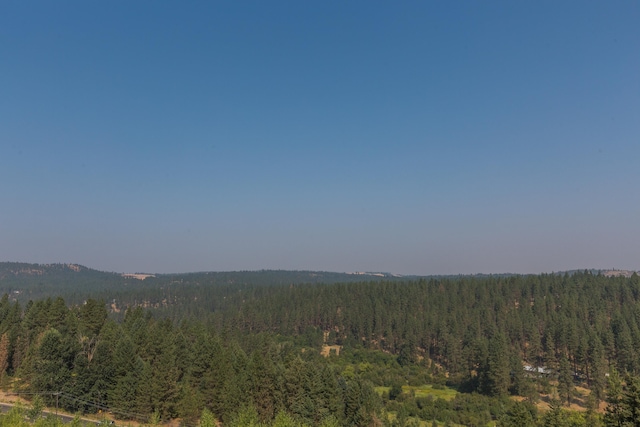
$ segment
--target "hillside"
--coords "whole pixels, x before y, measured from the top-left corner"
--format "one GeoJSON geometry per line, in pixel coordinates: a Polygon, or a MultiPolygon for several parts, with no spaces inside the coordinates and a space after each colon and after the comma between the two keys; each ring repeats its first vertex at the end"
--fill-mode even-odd
{"type": "Polygon", "coordinates": [[[154,274],[105,272],[74,264],[37,264],[10,262],[0,262],[0,295],[7,293],[11,299],[23,302],[50,297],[63,297],[68,303],[79,303],[88,298],[99,298],[107,301],[118,300],[118,306],[141,303],[152,306],[171,300],[171,288],[230,287],[241,287],[360,282],[364,280],[378,281],[383,280],[401,280],[400,276],[384,273],[345,273],[310,271],[295,271],[273,270],[223,272],[201,272],[177,274],[154,274]]]}

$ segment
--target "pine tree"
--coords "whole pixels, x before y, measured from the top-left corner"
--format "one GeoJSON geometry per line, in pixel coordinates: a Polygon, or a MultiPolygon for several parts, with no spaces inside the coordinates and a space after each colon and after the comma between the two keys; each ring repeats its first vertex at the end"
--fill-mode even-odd
{"type": "Polygon", "coordinates": [[[90,337],[98,335],[104,324],[108,316],[108,312],[105,306],[105,303],[101,301],[97,301],[91,298],[90,298],[78,309],[79,327],[81,333],[90,337]]]}
{"type": "Polygon", "coordinates": [[[31,388],[34,392],[45,392],[50,394],[44,395],[45,402],[49,404],[53,403],[52,393],[62,391],[70,378],[70,371],[68,366],[69,360],[69,355],[64,343],[62,334],[56,329],[49,329],[43,335],[41,339],[32,363],[31,378],[30,384],[31,388]]]}
{"type": "Polygon", "coordinates": [[[264,422],[274,418],[281,399],[282,390],[279,389],[276,376],[276,369],[271,360],[263,355],[259,351],[255,351],[252,356],[250,369],[252,370],[250,376],[252,383],[252,398],[253,402],[256,407],[259,417],[264,422]]]}
{"type": "Polygon", "coordinates": [[[590,381],[591,389],[595,399],[596,407],[605,398],[606,378],[605,376],[606,372],[606,363],[604,359],[604,347],[599,338],[594,336],[590,342],[589,363],[591,368],[590,377],[590,381]]]}
{"type": "Polygon", "coordinates": [[[109,395],[109,406],[117,410],[116,414],[123,418],[131,418],[133,414],[137,411],[140,402],[138,398],[138,391],[140,384],[140,379],[144,370],[144,362],[135,353],[132,342],[127,335],[123,335],[116,345],[113,362],[115,369],[115,383],[109,395]]]}
{"type": "Polygon", "coordinates": [[[270,427],[302,427],[302,424],[295,421],[288,413],[284,411],[279,411],[270,427]]]}
{"type": "Polygon", "coordinates": [[[526,396],[528,379],[525,378],[523,366],[522,361],[519,356],[515,353],[511,353],[509,360],[510,377],[510,381],[509,392],[514,395],[526,396]]]}
{"type": "Polygon", "coordinates": [[[489,340],[489,349],[487,359],[480,375],[480,389],[482,393],[491,396],[498,396],[506,394],[510,385],[509,358],[508,349],[504,335],[501,333],[497,333],[489,340]]]}
{"type": "Polygon", "coordinates": [[[592,392],[587,398],[586,405],[585,420],[586,426],[591,427],[601,427],[601,422],[599,414],[597,412],[597,407],[596,400],[592,392]]]}
{"type": "Polygon", "coordinates": [[[9,349],[9,338],[8,333],[4,332],[0,338],[0,382],[1,384],[3,379],[9,365],[10,358],[9,349]]]}
{"type": "Polygon", "coordinates": [[[536,427],[536,422],[532,412],[532,408],[524,402],[515,402],[504,418],[500,421],[499,425],[502,427],[536,427]]]}
{"type": "Polygon", "coordinates": [[[257,412],[253,406],[244,406],[235,411],[229,423],[228,422],[229,427],[260,427],[260,423],[257,412]]]}
{"type": "Polygon", "coordinates": [[[314,399],[310,392],[309,371],[311,368],[307,362],[303,361],[300,357],[295,357],[291,362],[284,374],[284,382],[286,393],[285,400],[287,408],[296,418],[310,422],[313,421],[316,408],[314,399]]]}
{"type": "Polygon", "coordinates": [[[190,385],[191,382],[189,378],[186,378],[180,382],[176,406],[177,416],[182,419],[183,419],[186,425],[193,425],[198,417],[203,407],[205,406],[201,392],[197,389],[192,388],[190,385]]]}
{"type": "Polygon", "coordinates": [[[623,401],[623,392],[622,381],[617,371],[613,367],[608,380],[607,401],[608,405],[605,412],[604,418],[605,426],[623,427],[624,414],[623,401]]]}
{"type": "Polygon", "coordinates": [[[622,427],[640,427],[640,378],[633,376],[627,375],[625,381],[621,398],[619,402],[618,421],[622,427]]]}
{"type": "Polygon", "coordinates": [[[558,381],[558,391],[561,398],[565,403],[566,401],[567,406],[571,406],[571,398],[574,393],[573,379],[569,362],[566,357],[567,356],[562,355],[560,359],[560,367],[558,381]]]}
{"type": "Polygon", "coordinates": [[[216,427],[217,423],[215,417],[212,412],[205,408],[202,412],[199,424],[199,427],[216,427]]]}
{"type": "Polygon", "coordinates": [[[557,399],[552,399],[550,402],[550,410],[543,416],[542,423],[543,427],[569,427],[566,414],[562,408],[562,403],[557,399]]]}

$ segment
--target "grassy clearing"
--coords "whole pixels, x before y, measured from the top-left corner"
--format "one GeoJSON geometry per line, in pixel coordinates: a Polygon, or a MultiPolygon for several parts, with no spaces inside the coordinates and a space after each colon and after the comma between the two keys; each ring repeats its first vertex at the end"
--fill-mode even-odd
{"type": "Polygon", "coordinates": [[[374,387],[375,390],[378,395],[382,396],[385,392],[388,393],[391,388],[392,387],[381,386],[378,386],[374,387]]]}
{"type": "MultiPolygon", "coordinates": [[[[415,393],[415,397],[424,397],[431,396],[434,398],[440,398],[449,401],[455,398],[458,392],[454,389],[446,387],[440,388],[434,388],[433,385],[409,386],[406,385],[402,387],[403,392],[408,394],[415,393]]],[[[389,393],[391,387],[379,386],[374,389],[379,395],[383,395],[385,392],[389,393]]]]}
{"type": "Polygon", "coordinates": [[[434,398],[438,398],[443,399],[449,401],[455,398],[458,392],[454,389],[446,387],[438,388],[434,388],[433,385],[422,385],[417,387],[409,386],[403,386],[403,392],[408,393],[414,392],[416,397],[426,397],[431,396],[434,398]]]}

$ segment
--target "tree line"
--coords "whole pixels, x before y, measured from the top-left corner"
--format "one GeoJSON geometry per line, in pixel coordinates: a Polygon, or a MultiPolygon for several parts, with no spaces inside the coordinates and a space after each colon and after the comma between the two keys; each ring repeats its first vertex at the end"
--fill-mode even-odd
{"type": "Polygon", "coordinates": [[[640,361],[640,277],[606,277],[588,272],[559,275],[466,277],[321,284],[294,284],[208,283],[205,274],[129,290],[109,293],[109,304],[93,299],[69,306],[59,297],[20,304],[4,296],[0,302],[0,374],[18,390],[41,393],[51,404],[56,392],[66,410],[90,412],[105,406],[122,418],[177,417],[194,423],[206,408],[226,425],[242,416],[272,424],[280,414],[310,426],[334,421],[340,425],[366,425],[387,422],[390,411],[396,423],[414,419],[482,426],[482,420],[530,419],[536,426],[543,417],[525,404],[515,405],[504,397],[517,394],[533,404],[540,393],[557,392],[557,410],[545,414],[546,426],[551,415],[565,416],[562,406],[572,403],[578,383],[591,390],[592,408],[607,397],[609,375],[620,371],[619,416],[629,409],[640,361]],[[415,386],[426,383],[445,385],[467,393],[450,402],[380,392],[380,388],[415,386]],[[319,357],[323,344],[342,346],[341,357],[319,357]]]}

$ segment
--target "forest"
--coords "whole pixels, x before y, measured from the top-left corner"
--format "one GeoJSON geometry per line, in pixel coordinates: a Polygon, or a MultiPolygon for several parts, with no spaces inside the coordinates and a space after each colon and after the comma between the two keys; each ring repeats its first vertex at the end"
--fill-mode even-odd
{"type": "Polygon", "coordinates": [[[403,278],[375,276],[340,282],[340,274],[309,280],[310,272],[266,272],[260,280],[260,272],[171,275],[136,280],[109,273],[75,271],[75,276],[58,265],[55,280],[49,282],[47,272],[22,279],[19,274],[0,275],[0,288],[10,291],[0,300],[0,371],[2,388],[77,414],[108,413],[121,422],[133,420],[148,424],[178,420],[184,427],[218,422],[225,426],[261,425],[430,426],[617,426],[640,425],[640,277],[608,277],[588,271],[563,274],[403,278]],[[20,300],[20,280],[26,281],[25,289],[39,290],[40,299],[20,300]],[[101,280],[114,284],[111,288],[100,287],[101,280]]]}

